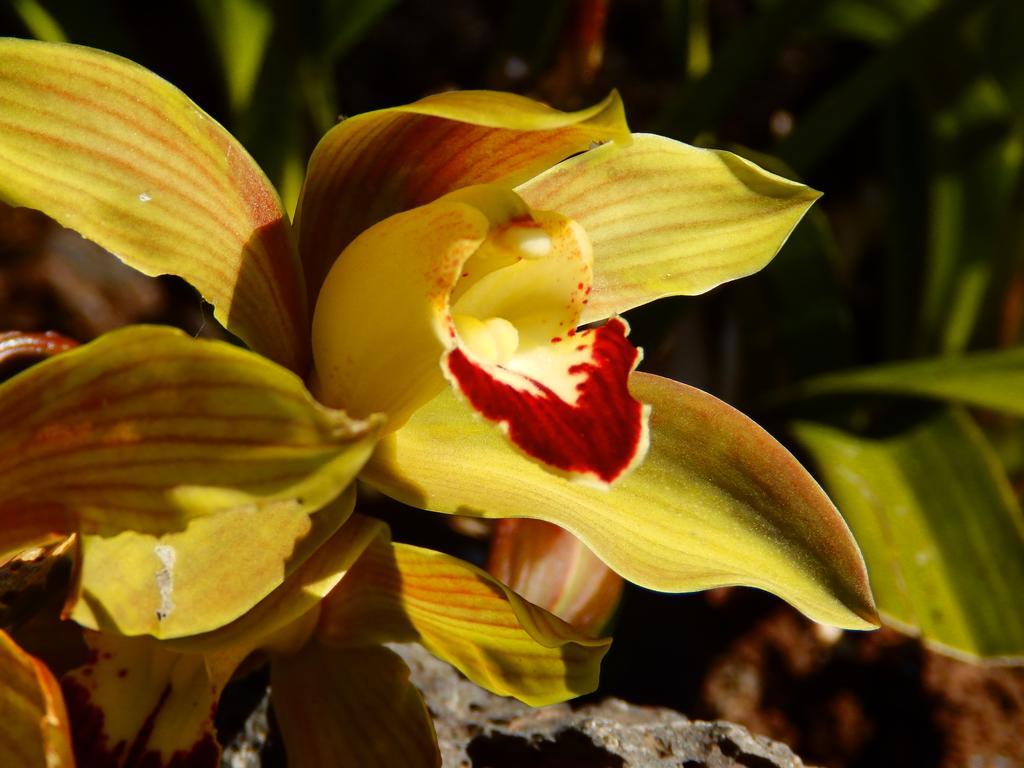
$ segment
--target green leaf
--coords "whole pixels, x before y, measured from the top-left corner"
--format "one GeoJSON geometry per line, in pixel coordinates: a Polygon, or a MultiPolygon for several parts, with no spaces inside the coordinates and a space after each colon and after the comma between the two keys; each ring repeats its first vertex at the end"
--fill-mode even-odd
{"type": "Polygon", "coordinates": [[[530,517],[554,523],[571,532],[622,576],[639,585],[663,591],[690,591],[726,585],[753,585],[778,595],[817,621],[858,629],[876,627],[874,609],[862,558],[844,521],[812,478],[780,444],[746,417],[710,395],[676,382],[645,374],[634,374],[629,383],[634,396],[652,405],[650,452],[642,464],[608,491],[591,488],[551,474],[510,448],[501,434],[480,421],[448,392],[418,410],[406,425],[383,440],[361,476],[401,501],[435,511],[491,517],[530,517]]]}
{"type": "Polygon", "coordinates": [[[11,4],[13,9],[34,37],[40,40],[52,42],[66,42],[67,38],[61,26],[42,4],[36,0],[12,0],[11,4]]]}
{"type": "Polygon", "coordinates": [[[221,61],[230,104],[234,113],[238,114],[248,106],[263,62],[273,25],[273,15],[265,0],[196,0],[208,33],[214,43],[221,61]]]}
{"type": "Polygon", "coordinates": [[[816,377],[801,384],[797,390],[800,395],[809,396],[842,392],[872,392],[943,399],[1024,416],[1024,346],[1008,350],[983,352],[954,357],[930,359],[863,368],[816,377]]]}
{"type": "Polygon", "coordinates": [[[328,0],[324,3],[325,27],[327,31],[326,60],[336,59],[345,55],[351,47],[360,41],[368,32],[395,4],[395,0],[328,0]]]}
{"type": "Polygon", "coordinates": [[[1024,593],[1024,518],[1004,473],[980,430],[963,411],[948,409],[895,436],[879,439],[862,438],[818,423],[795,424],[795,434],[817,462],[823,478],[862,546],[883,618],[896,627],[921,636],[925,642],[944,651],[973,658],[1024,661],[1024,614],[1021,610],[1021,597],[1024,593]]]}

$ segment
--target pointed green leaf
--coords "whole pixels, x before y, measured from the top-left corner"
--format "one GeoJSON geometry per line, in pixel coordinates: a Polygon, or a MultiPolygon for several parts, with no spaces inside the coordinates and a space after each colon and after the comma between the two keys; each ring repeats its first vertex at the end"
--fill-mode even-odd
{"type": "Polygon", "coordinates": [[[861,555],[843,520],[817,484],[782,446],[746,417],[711,396],[682,384],[646,374],[634,374],[630,385],[635,396],[652,406],[650,453],[638,469],[606,492],[553,476],[509,448],[501,436],[477,420],[448,392],[421,408],[404,427],[383,441],[362,476],[398,500],[431,510],[488,517],[530,517],[546,520],[571,531],[618,573],[641,586],[664,591],[685,591],[740,584],[755,586],[777,594],[817,621],[858,629],[876,626],[874,608],[861,555]]]}
{"type": "Polygon", "coordinates": [[[1021,597],[1024,593],[1024,518],[1003,471],[976,424],[962,411],[944,411],[906,431],[885,439],[862,438],[821,424],[802,423],[794,427],[797,437],[813,456],[829,489],[843,511],[863,548],[882,615],[895,626],[920,635],[929,644],[966,657],[1024,660],[1024,614],[1021,610],[1021,597]]]}
{"type": "Polygon", "coordinates": [[[1007,412],[1024,417],[1024,346],[1006,350],[974,353],[960,356],[911,361],[839,372],[813,378],[801,384],[798,393],[808,396],[838,392],[873,392],[950,400],[974,406],[1007,412]]]}
{"type": "Polygon", "coordinates": [[[266,0],[198,0],[197,4],[207,31],[214,43],[220,58],[230,105],[236,114],[247,108],[253,93],[273,26],[273,15],[266,0]]]}

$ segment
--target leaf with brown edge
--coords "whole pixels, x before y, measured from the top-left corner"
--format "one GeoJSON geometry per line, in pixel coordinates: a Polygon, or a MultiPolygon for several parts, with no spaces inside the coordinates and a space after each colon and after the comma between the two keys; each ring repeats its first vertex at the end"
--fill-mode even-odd
{"type": "Polygon", "coordinates": [[[365,647],[390,642],[419,642],[430,652],[453,665],[474,682],[498,694],[513,696],[535,707],[564,700],[596,689],[600,662],[611,641],[607,638],[592,638],[539,607],[534,606],[478,568],[453,557],[427,549],[394,543],[380,536],[366,551],[338,586],[323,602],[317,636],[325,645],[341,648],[365,647]]]}
{"type": "Polygon", "coordinates": [[[83,47],[4,38],[0,43],[0,199],[14,205],[36,208],[115,254],[126,263],[148,275],[175,274],[191,282],[214,307],[217,319],[254,349],[293,370],[304,372],[308,350],[308,313],[304,286],[291,238],[290,226],[275,190],[242,145],[175,87],[138,65],[114,55],[83,47]]]}
{"type": "Polygon", "coordinates": [[[60,689],[56,681],[44,664],[23,651],[6,633],[0,630],[0,745],[0,766],[46,766],[50,768],[74,768],[68,719],[60,689]]]}
{"type": "Polygon", "coordinates": [[[518,95],[485,91],[464,91],[434,94],[408,105],[358,115],[344,120],[322,138],[311,157],[296,216],[296,225],[310,299],[314,302],[324,277],[342,250],[365,229],[391,215],[430,202],[457,188],[489,183],[518,184],[572,154],[588,149],[595,142],[613,141],[625,144],[631,140],[617,92],[590,108],[568,114],[518,95]]]}
{"type": "Polygon", "coordinates": [[[409,670],[399,656],[388,649],[376,647],[338,649],[313,641],[296,654],[276,657],[271,662],[272,703],[281,731],[290,768],[320,768],[324,766],[359,766],[363,768],[438,768],[441,764],[431,717],[419,692],[409,679],[409,670]]]}
{"type": "Polygon", "coordinates": [[[745,416],[714,397],[683,384],[647,374],[634,374],[629,383],[635,396],[652,407],[650,453],[637,470],[608,491],[587,488],[547,473],[508,448],[501,437],[465,414],[457,400],[445,393],[419,410],[403,428],[382,441],[361,476],[386,493],[411,505],[436,511],[490,517],[530,517],[554,523],[573,533],[621,576],[641,586],[662,591],[690,591],[728,585],[751,585],[777,594],[816,621],[859,630],[878,626],[864,562],[848,527],[820,487],[783,446],[745,416]]]}
{"type": "Polygon", "coordinates": [[[594,247],[594,286],[582,321],[602,319],[665,296],[701,294],[724,282],[757,272],[773,258],[819,193],[801,184],[776,176],[733,154],[694,147],[660,136],[635,133],[633,143],[626,147],[606,145],[574,157],[519,186],[517,190],[532,208],[557,211],[583,225],[594,247]]]}
{"type": "Polygon", "coordinates": [[[80,766],[108,766],[112,768],[130,768],[134,766],[214,768],[219,765],[220,751],[213,720],[220,694],[241,658],[212,663],[200,655],[175,653],[150,637],[131,638],[87,631],[86,638],[93,656],[87,664],[64,675],[61,682],[71,720],[75,756],[80,766]]]}
{"type": "Polygon", "coordinates": [[[30,518],[32,509],[70,511],[82,532],[110,536],[126,530],[155,534],[181,530],[194,518],[228,510],[251,509],[257,518],[262,505],[286,503],[311,513],[332,499],[353,479],[373,446],[376,424],[352,420],[315,402],[296,376],[257,355],[221,342],[196,340],[174,329],[139,326],[119,330],[45,361],[0,384],[0,476],[0,521],[11,517],[30,518]]]}
{"type": "Polygon", "coordinates": [[[623,586],[623,579],[605,564],[576,537],[556,525],[539,520],[507,518],[496,522],[487,567],[489,572],[520,595],[583,631],[596,635],[604,628],[618,606],[623,586]]]}

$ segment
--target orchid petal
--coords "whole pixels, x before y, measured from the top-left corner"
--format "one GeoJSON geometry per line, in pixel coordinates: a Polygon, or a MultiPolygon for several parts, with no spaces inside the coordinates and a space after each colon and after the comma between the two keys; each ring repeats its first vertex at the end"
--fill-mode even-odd
{"type": "Polygon", "coordinates": [[[221,342],[200,341],[171,328],[138,326],[112,332],[91,343],[49,359],[0,384],[0,471],[5,479],[0,491],[0,511],[57,505],[74,511],[84,532],[111,535],[126,529],[156,533],[182,528],[191,518],[248,505],[290,503],[310,513],[337,495],[348,484],[373,446],[374,424],[352,420],[313,401],[297,377],[254,354],[221,342]]]}
{"type": "Polygon", "coordinates": [[[294,655],[275,657],[271,665],[271,690],[276,719],[281,729],[290,768],[321,768],[325,766],[357,766],[368,768],[435,768],[441,765],[431,717],[418,690],[410,682],[408,668],[396,653],[381,647],[336,649],[313,642],[294,655]]]}
{"type": "Polygon", "coordinates": [[[446,392],[418,411],[403,429],[383,439],[361,476],[386,493],[411,505],[436,511],[492,517],[528,517],[552,522],[570,531],[622,576],[641,586],[664,591],[690,591],[726,585],[751,585],[777,594],[816,621],[860,629],[878,626],[862,557],[844,521],[813,479],[781,445],[746,417],[715,398],[683,384],[644,374],[634,374],[630,383],[635,396],[652,406],[650,454],[636,471],[606,492],[562,480],[519,456],[483,425],[465,414],[455,399],[446,392]]]}
{"type": "Polygon", "coordinates": [[[346,522],[354,507],[354,488],[314,515],[289,503],[264,505],[260,509],[241,507],[191,521],[184,531],[156,536],[128,530],[111,537],[88,535],[82,536],[81,598],[75,605],[70,617],[84,626],[127,635],[147,634],[166,639],[206,633],[238,619],[277,589],[346,522]]]}
{"type": "Polygon", "coordinates": [[[6,633],[0,630],[0,723],[0,766],[46,766],[50,768],[74,768],[68,719],[59,686],[45,665],[20,649],[6,633]]]}
{"type": "Polygon", "coordinates": [[[379,538],[388,536],[386,524],[376,519],[360,515],[353,515],[325,542],[321,544],[271,593],[245,614],[232,622],[206,633],[168,641],[166,646],[180,651],[212,653],[233,649],[242,649],[246,652],[263,648],[289,625],[299,622],[321,602],[337,585],[370,543],[379,538]]]}
{"type": "Polygon", "coordinates": [[[332,272],[317,303],[313,324],[313,352],[316,363],[316,392],[320,400],[358,416],[379,412],[388,415],[388,428],[397,428],[417,407],[431,398],[445,386],[439,362],[446,346],[438,327],[446,316],[448,296],[459,276],[463,264],[486,238],[490,224],[482,212],[466,204],[441,202],[396,215],[367,231],[349,247],[332,272]]]}
{"type": "Polygon", "coordinates": [[[592,638],[522,598],[478,568],[440,552],[387,542],[383,537],[369,546],[355,566],[323,603],[317,634],[323,643],[341,648],[366,647],[388,642],[417,641],[440,658],[454,665],[471,680],[500,695],[509,695],[535,706],[561,701],[596,688],[599,664],[611,640],[592,638]]]}
{"type": "Polygon", "coordinates": [[[509,186],[520,183],[562,159],[589,148],[594,142],[630,142],[621,101],[616,93],[591,108],[569,114],[517,95],[482,91],[438,93],[405,106],[363,114],[345,120],[325,135],[312,155],[297,214],[297,229],[310,299],[314,299],[334,260],[359,233],[395,213],[426,204],[453,190],[471,185],[501,182],[509,186]]]}
{"type": "Polygon", "coordinates": [[[241,658],[212,663],[200,655],[174,653],[152,638],[132,638],[88,632],[86,638],[92,652],[92,660],[84,666],[74,669],[62,678],[62,685],[72,721],[75,755],[80,765],[128,768],[134,766],[216,768],[220,755],[213,719],[220,693],[241,658]]]}
{"type": "Polygon", "coordinates": [[[590,286],[591,254],[586,235],[570,220],[552,213],[530,211],[517,195],[498,186],[468,187],[433,203],[389,217],[360,235],[339,257],[324,284],[314,313],[313,334],[316,391],[320,400],[358,415],[381,411],[389,417],[388,428],[394,430],[444,387],[444,376],[473,409],[501,428],[513,445],[551,470],[606,487],[637,465],[647,449],[647,410],[628,392],[627,381],[641,354],[625,339],[629,327],[617,317],[600,328],[575,331],[590,286]]]}
{"type": "Polygon", "coordinates": [[[191,282],[214,307],[216,319],[258,351],[292,370],[303,371],[308,351],[308,313],[305,293],[286,215],[274,188],[240,144],[176,88],[145,69],[118,56],[82,47],[4,38],[0,47],[0,200],[37,209],[117,255],[124,262],[148,275],[176,274],[191,282]]]}
{"type": "Polygon", "coordinates": [[[594,288],[582,319],[586,322],[604,318],[665,296],[701,294],[724,282],[755,273],[772,259],[819,193],[803,185],[778,177],[731,153],[693,147],[661,136],[636,134],[630,146],[606,145],[568,160],[516,188],[531,207],[556,211],[573,219],[585,229],[594,247],[594,288]]]}
{"type": "MultiPolygon", "coordinates": [[[[280,560],[276,569],[264,556],[256,558],[263,572],[251,585],[217,593],[244,602],[231,608],[236,617],[277,585],[255,583],[278,576],[297,538],[306,537],[315,523],[308,516],[336,497],[352,480],[373,448],[375,425],[353,421],[314,402],[294,375],[254,354],[219,342],[198,341],[168,328],[136,327],[113,332],[91,343],[44,361],[0,385],[0,417],[6,427],[0,435],[0,550],[15,551],[47,537],[75,531],[85,533],[83,583],[115,573],[125,580],[117,590],[147,590],[154,600],[160,592],[156,577],[172,554],[156,537],[169,533],[185,553],[199,544],[205,530],[231,528],[227,520],[200,520],[229,514],[241,532],[254,527],[273,535],[269,522],[279,525],[280,540],[267,550],[280,560]],[[118,551],[119,559],[100,565],[88,552],[118,551]],[[130,575],[129,561],[141,569],[130,575]]],[[[140,631],[161,634],[153,602],[142,600],[128,612],[152,609],[140,631]]],[[[204,631],[201,619],[198,627],[178,627],[179,632],[204,631]]],[[[239,568],[245,570],[242,541],[239,568]]],[[[179,560],[179,574],[191,566],[179,560]]],[[[104,611],[120,613],[108,602],[104,611]]],[[[252,548],[263,537],[252,536],[252,548]]]]}
{"type": "Polygon", "coordinates": [[[558,526],[539,520],[507,518],[497,521],[488,561],[488,571],[500,581],[534,604],[544,608],[577,628],[595,634],[603,629],[618,606],[624,581],[576,537],[558,526]]]}

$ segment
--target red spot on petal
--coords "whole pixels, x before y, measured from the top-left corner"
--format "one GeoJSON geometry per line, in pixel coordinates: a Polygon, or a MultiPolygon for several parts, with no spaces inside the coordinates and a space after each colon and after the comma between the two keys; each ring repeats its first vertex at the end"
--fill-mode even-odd
{"type": "Polygon", "coordinates": [[[570,329],[567,334],[567,335],[571,337],[576,335],[577,331],[574,329],[570,329]]]}
{"type": "Polygon", "coordinates": [[[130,744],[123,740],[111,746],[105,728],[105,715],[102,709],[92,703],[90,691],[72,678],[63,678],[61,685],[71,725],[73,749],[77,765],[90,768],[185,768],[216,768],[219,762],[219,749],[212,734],[206,733],[188,749],[177,750],[169,758],[165,758],[158,752],[146,748],[156,720],[170,693],[170,686],[165,688],[155,706],[145,719],[130,744]]]}
{"type": "Polygon", "coordinates": [[[639,352],[626,340],[626,324],[615,317],[596,331],[589,361],[571,366],[570,373],[582,373],[585,377],[577,386],[579,394],[575,403],[566,402],[540,381],[529,379],[538,392],[526,391],[496,379],[469,359],[461,349],[455,349],[447,356],[447,367],[461,391],[473,407],[489,420],[506,424],[510,441],[525,453],[552,467],[568,473],[593,476],[610,484],[632,465],[646,446],[645,408],[628,391],[628,378],[639,359],[639,352]]]}
{"type": "Polygon", "coordinates": [[[583,290],[584,288],[584,284],[583,282],[579,282],[577,285],[577,289],[579,290],[583,290]]]}
{"type": "Polygon", "coordinates": [[[561,337],[555,336],[556,337],[552,337],[551,342],[552,343],[558,343],[562,341],[561,337]]]}

